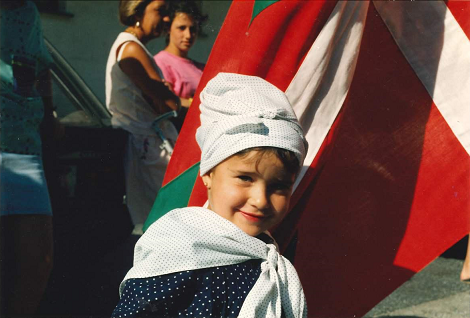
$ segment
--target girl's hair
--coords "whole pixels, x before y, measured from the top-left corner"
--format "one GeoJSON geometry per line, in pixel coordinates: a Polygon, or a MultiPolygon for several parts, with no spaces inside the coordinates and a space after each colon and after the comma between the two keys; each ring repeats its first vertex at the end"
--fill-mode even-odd
{"type": "MultiPolygon", "coordinates": [[[[200,32],[202,24],[208,19],[208,15],[203,15],[195,1],[185,0],[187,1],[181,0],[173,0],[169,2],[169,9],[168,7],[169,12],[170,22],[168,26],[168,32],[172,24],[176,15],[180,13],[184,13],[188,15],[194,21],[197,26],[198,34],[200,32]]],[[[165,40],[167,46],[169,43],[169,33],[165,40]]]]}
{"type": "Polygon", "coordinates": [[[120,0],[119,7],[119,19],[121,23],[127,26],[134,26],[138,20],[137,19],[143,16],[144,11],[148,4],[154,0],[120,0]]]}
{"type": "Polygon", "coordinates": [[[285,170],[289,173],[296,175],[300,172],[300,164],[298,159],[296,155],[291,151],[285,149],[274,147],[256,147],[252,148],[248,148],[241,151],[233,155],[238,157],[243,158],[247,156],[249,152],[254,151],[258,151],[258,156],[256,156],[256,166],[258,166],[263,157],[267,155],[274,155],[281,161],[284,166],[285,170]]]}

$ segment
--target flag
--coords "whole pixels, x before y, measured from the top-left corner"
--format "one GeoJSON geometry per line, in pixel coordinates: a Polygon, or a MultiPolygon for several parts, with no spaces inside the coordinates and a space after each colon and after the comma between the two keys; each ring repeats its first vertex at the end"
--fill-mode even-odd
{"type": "Polygon", "coordinates": [[[307,297],[309,317],[358,317],[363,315],[395,289],[470,232],[470,115],[470,2],[463,1],[233,1],[210,56],[199,87],[180,134],[161,189],[146,226],[172,208],[190,205],[202,205],[207,201],[206,190],[198,176],[199,149],[195,140],[195,132],[199,124],[198,95],[207,82],[219,72],[232,72],[263,77],[286,93],[309,140],[309,152],[295,187],[290,212],[273,233],[283,251],[294,238],[296,245],[294,264],[299,273],[307,297]]]}

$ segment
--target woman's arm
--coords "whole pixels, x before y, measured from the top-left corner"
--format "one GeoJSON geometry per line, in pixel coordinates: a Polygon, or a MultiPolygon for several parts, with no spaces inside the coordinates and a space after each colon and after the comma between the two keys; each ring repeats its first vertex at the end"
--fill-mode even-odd
{"type": "Polygon", "coordinates": [[[173,110],[179,110],[180,106],[180,102],[178,97],[172,93],[164,83],[158,74],[153,62],[141,46],[134,42],[129,42],[123,49],[121,61],[119,61],[119,65],[123,72],[142,90],[143,94],[151,100],[153,106],[158,113],[162,113],[173,110]]]}
{"type": "MultiPolygon", "coordinates": [[[[188,108],[189,108],[193,100],[193,97],[187,98],[185,98],[179,97],[180,101],[181,107],[188,108]]],[[[175,93],[173,88],[173,84],[167,81],[163,80],[163,82],[168,88],[171,92],[175,93]]]]}

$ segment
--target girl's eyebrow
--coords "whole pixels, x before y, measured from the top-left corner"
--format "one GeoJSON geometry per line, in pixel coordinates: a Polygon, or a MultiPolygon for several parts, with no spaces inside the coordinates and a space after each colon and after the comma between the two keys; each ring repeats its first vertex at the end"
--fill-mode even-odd
{"type": "Polygon", "coordinates": [[[257,171],[255,171],[248,169],[240,169],[230,168],[230,167],[227,169],[234,173],[241,174],[257,174],[257,171]]]}
{"type": "Polygon", "coordinates": [[[286,177],[278,178],[276,178],[277,182],[283,183],[283,184],[291,186],[295,183],[295,179],[293,180],[287,176],[286,177]]]}
{"type": "Polygon", "coordinates": [[[294,177],[294,181],[292,177],[293,176],[283,176],[285,177],[277,178],[278,181],[289,183],[292,184],[295,182],[295,178],[294,177]]]}
{"type": "MultiPolygon", "coordinates": [[[[247,169],[246,170],[242,168],[243,169],[236,169],[229,167],[228,166],[228,170],[233,173],[235,174],[250,175],[258,175],[258,173],[255,169],[255,171],[247,169]]],[[[292,176],[287,174],[277,178],[275,178],[276,182],[280,182],[289,185],[293,185],[295,182],[295,178],[292,178],[292,176]]]]}

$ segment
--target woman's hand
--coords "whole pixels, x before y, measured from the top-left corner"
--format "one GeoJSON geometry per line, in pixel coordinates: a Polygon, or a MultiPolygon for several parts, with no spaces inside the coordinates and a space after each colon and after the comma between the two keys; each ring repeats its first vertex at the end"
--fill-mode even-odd
{"type": "Polygon", "coordinates": [[[162,80],[163,82],[166,87],[173,93],[175,93],[174,90],[173,85],[169,82],[168,82],[163,79],[162,80]]]}
{"type": "Polygon", "coordinates": [[[181,102],[181,106],[187,108],[189,108],[190,107],[193,100],[193,98],[180,98],[181,102]]]}

